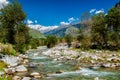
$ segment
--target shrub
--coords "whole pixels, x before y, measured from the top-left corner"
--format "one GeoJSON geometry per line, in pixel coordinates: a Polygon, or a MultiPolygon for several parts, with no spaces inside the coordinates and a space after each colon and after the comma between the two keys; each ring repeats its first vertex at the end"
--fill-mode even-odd
{"type": "Polygon", "coordinates": [[[49,48],[54,47],[57,43],[57,37],[53,35],[49,35],[51,36],[47,36],[47,40],[46,41],[48,49],[49,48]]]}
{"type": "Polygon", "coordinates": [[[0,42],[0,51],[2,54],[9,55],[16,55],[17,53],[11,44],[1,44],[0,42]]]}
{"type": "Polygon", "coordinates": [[[84,38],[81,42],[82,46],[81,44],[81,48],[87,50],[85,49],[90,49],[91,43],[91,39],[88,37],[84,38]]]}

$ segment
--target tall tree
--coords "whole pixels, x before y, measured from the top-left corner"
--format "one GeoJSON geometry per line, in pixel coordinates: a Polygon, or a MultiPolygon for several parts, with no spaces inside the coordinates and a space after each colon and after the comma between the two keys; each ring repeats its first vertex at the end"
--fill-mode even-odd
{"type": "Polygon", "coordinates": [[[111,8],[108,12],[108,13],[105,18],[106,20],[106,24],[108,25],[109,31],[109,43],[111,46],[115,46],[113,48],[119,49],[120,47],[120,8],[119,10],[118,6],[111,8]]]}
{"type": "Polygon", "coordinates": [[[14,2],[8,4],[8,5],[3,7],[0,11],[0,18],[1,16],[0,22],[1,20],[1,25],[2,29],[4,29],[6,31],[5,36],[3,39],[5,39],[2,41],[13,44],[16,46],[16,50],[22,52],[26,51],[25,50],[26,45],[25,47],[26,43],[27,44],[29,40],[28,41],[29,37],[29,29],[24,22],[25,18],[26,18],[26,14],[24,12],[20,3],[16,0],[12,1],[14,2]]]}
{"type": "Polygon", "coordinates": [[[103,47],[103,45],[107,44],[107,31],[108,31],[105,21],[105,15],[102,13],[98,14],[93,17],[92,32],[92,41],[95,45],[99,45],[99,46],[103,47]]]}
{"type": "Polygon", "coordinates": [[[14,0],[13,3],[9,3],[7,6],[3,6],[5,7],[0,10],[1,15],[0,13],[2,26],[3,27],[7,30],[6,37],[7,42],[14,44],[15,42],[14,36],[17,32],[18,35],[18,26],[19,24],[23,24],[26,17],[26,16],[23,10],[22,9],[21,5],[19,4],[17,0],[14,0]]]}

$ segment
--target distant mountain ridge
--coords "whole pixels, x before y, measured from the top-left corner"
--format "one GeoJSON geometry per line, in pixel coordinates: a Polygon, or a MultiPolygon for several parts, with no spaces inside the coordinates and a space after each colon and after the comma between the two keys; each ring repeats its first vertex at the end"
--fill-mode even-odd
{"type": "Polygon", "coordinates": [[[41,32],[42,33],[49,32],[47,31],[53,30],[59,27],[57,26],[52,26],[48,27],[50,26],[46,27],[41,25],[35,25],[32,24],[28,25],[30,28],[35,29],[41,32]]]}
{"type": "Polygon", "coordinates": [[[65,33],[67,29],[71,27],[79,28],[83,25],[79,23],[74,23],[76,24],[64,25],[66,26],[61,26],[57,27],[59,26],[49,27],[44,27],[43,25],[43,27],[40,25],[34,25],[28,26],[35,29],[39,31],[43,34],[47,36],[50,35],[54,35],[58,37],[62,37],[65,36],[65,33]]]}

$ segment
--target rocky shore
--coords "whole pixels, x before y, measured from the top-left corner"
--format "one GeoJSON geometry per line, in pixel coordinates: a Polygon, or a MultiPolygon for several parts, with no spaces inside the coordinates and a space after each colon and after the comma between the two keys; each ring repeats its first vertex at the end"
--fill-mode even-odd
{"type": "Polygon", "coordinates": [[[78,49],[68,48],[67,44],[60,44],[43,52],[42,53],[43,55],[48,56],[54,59],[55,60],[59,61],[62,60],[68,60],[66,61],[72,60],[77,61],[79,63],[87,64],[91,67],[89,68],[93,67],[97,67],[110,68],[119,68],[120,66],[120,53],[116,51],[110,51],[104,50],[106,51],[102,50],[91,50],[85,51],[78,49]]]}
{"type": "MultiPolygon", "coordinates": [[[[87,66],[83,66],[83,64],[88,66],[86,67],[90,69],[95,69],[100,67],[105,68],[120,68],[120,56],[119,52],[115,51],[110,51],[92,50],[84,51],[79,49],[69,48],[68,48],[67,44],[59,44],[52,48],[47,49],[47,47],[46,46],[38,47],[38,48],[34,50],[38,52],[39,53],[35,53],[34,56],[34,57],[38,55],[39,54],[43,54],[41,55],[47,56],[51,58],[53,58],[54,61],[65,61],[63,62],[75,61],[77,65],[76,66],[76,70],[78,70],[83,67],[83,68],[87,66]]],[[[26,55],[21,54],[15,57],[16,56],[2,55],[1,53],[0,60],[1,61],[5,61],[3,62],[7,63],[7,68],[3,69],[6,71],[0,71],[0,76],[5,74],[5,75],[9,76],[7,75],[12,75],[12,80],[40,80],[38,79],[42,78],[42,74],[41,74],[38,72],[29,72],[29,68],[35,69],[34,68],[38,65],[33,63],[32,64],[29,60],[29,57],[26,55]],[[20,73],[27,73],[27,75],[17,75],[20,73]]],[[[56,72],[56,74],[65,72],[63,71],[60,71],[56,72]]],[[[32,51],[35,51],[33,50],[29,51],[25,53],[28,53],[32,51]]],[[[96,78],[95,80],[97,80],[96,78]]]]}
{"type": "Polygon", "coordinates": [[[37,80],[38,78],[42,78],[41,77],[40,73],[36,72],[33,72],[28,74],[29,70],[28,71],[28,66],[29,68],[31,64],[29,63],[29,59],[27,55],[19,54],[21,55],[15,56],[17,57],[13,56],[5,55],[3,57],[2,56],[0,60],[5,62],[6,64],[7,62],[7,68],[4,68],[4,71],[0,71],[0,76],[4,75],[8,76],[12,76],[12,79],[10,80],[32,80],[30,79],[37,80]],[[26,73],[29,75],[25,76],[27,75],[16,75],[20,73],[26,73]]]}

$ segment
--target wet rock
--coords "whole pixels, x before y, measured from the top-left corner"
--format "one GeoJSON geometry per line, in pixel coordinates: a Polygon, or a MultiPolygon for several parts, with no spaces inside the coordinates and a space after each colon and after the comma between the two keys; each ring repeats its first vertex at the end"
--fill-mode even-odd
{"type": "Polygon", "coordinates": [[[39,76],[34,76],[34,78],[41,78],[40,74],[39,76]]]}
{"type": "Polygon", "coordinates": [[[29,57],[26,55],[21,54],[18,56],[24,59],[28,59],[29,57]]]}
{"type": "Polygon", "coordinates": [[[30,60],[26,59],[22,62],[25,64],[29,63],[29,61],[30,60]]]}
{"type": "Polygon", "coordinates": [[[109,63],[105,63],[107,64],[102,64],[101,67],[107,68],[111,67],[111,64],[109,63]]]}
{"type": "Polygon", "coordinates": [[[99,80],[99,77],[95,77],[94,80],[99,80]]]}
{"type": "Polygon", "coordinates": [[[4,57],[4,55],[0,53],[0,59],[4,57]]]}
{"type": "Polygon", "coordinates": [[[14,76],[12,80],[21,80],[21,77],[19,76],[14,76]]]}
{"type": "Polygon", "coordinates": [[[41,77],[40,73],[36,72],[34,72],[29,75],[32,76],[35,78],[41,78],[41,77]]]}
{"type": "Polygon", "coordinates": [[[101,68],[98,66],[90,66],[87,68],[95,70],[101,68]]]}
{"type": "Polygon", "coordinates": [[[24,78],[20,80],[31,80],[31,78],[29,77],[22,77],[24,78]]]}
{"type": "Polygon", "coordinates": [[[76,71],[77,70],[79,70],[83,67],[79,66],[75,66],[76,71]]]}
{"type": "Polygon", "coordinates": [[[25,68],[24,65],[19,65],[21,66],[17,66],[16,69],[17,72],[26,72],[27,70],[26,66],[25,68]]]}
{"type": "Polygon", "coordinates": [[[10,75],[13,75],[15,72],[15,68],[7,68],[9,69],[5,69],[5,72],[10,75]]]}
{"type": "Polygon", "coordinates": [[[27,67],[32,68],[36,68],[38,66],[33,63],[29,63],[29,66],[27,67]]]}
{"type": "Polygon", "coordinates": [[[9,55],[5,56],[5,57],[1,59],[6,63],[11,67],[14,67],[18,65],[19,64],[18,59],[19,58],[12,56],[7,56],[9,55]]]}
{"type": "Polygon", "coordinates": [[[65,72],[62,70],[60,70],[55,73],[59,74],[65,72]]]}

